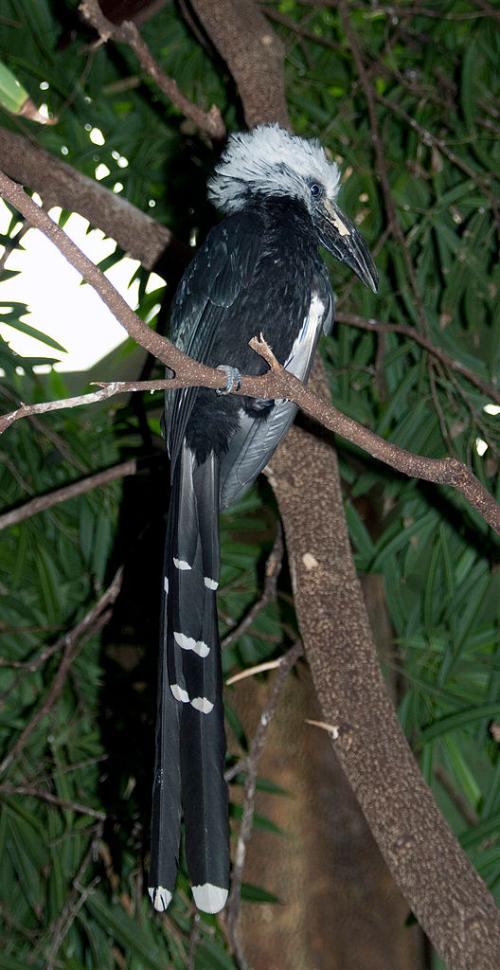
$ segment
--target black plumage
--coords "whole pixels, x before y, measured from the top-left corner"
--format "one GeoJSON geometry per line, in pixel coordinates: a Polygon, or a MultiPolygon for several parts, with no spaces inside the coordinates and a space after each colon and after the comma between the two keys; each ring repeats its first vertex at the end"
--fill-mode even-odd
{"type": "MultiPolygon", "coordinates": [[[[264,401],[197,388],[184,388],[166,395],[166,435],[172,470],[172,490],[167,529],[162,638],[159,675],[157,743],[153,802],[150,892],[156,909],[166,909],[174,888],[179,843],[181,804],[184,814],[188,870],[197,907],[214,913],[223,907],[229,884],[229,842],[226,786],[224,780],[225,741],[216,594],[219,578],[218,511],[238,499],[266,464],[295,416],[296,406],[286,401],[264,401]]],[[[230,149],[219,171],[219,186],[231,213],[212,231],[186,271],[176,296],[172,316],[172,339],[191,356],[211,366],[228,365],[245,374],[263,374],[267,365],[249,346],[250,339],[261,332],[280,362],[306,381],[321,331],[330,329],[333,318],[333,295],[318,247],[330,241],[324,225],[331,225],[332,243],[365,281],[375,285],[375,269],[357,232],[333,204],[339,175],[318,146],[297,139],[273,125],[235,138],[235,155],[246,138],[251,158],[252,144],[258,164],[251,170],[244,154],[234,176],[230,149]],[[324,165],[324,184],[294,171],[295,157],[303,168],[313,155],[312,176],[324,165]],[[273,168],[267,147],[276,144],[285,158],[273,168]],[[267,182],[265,166],[271,166],[267,182]]]]}

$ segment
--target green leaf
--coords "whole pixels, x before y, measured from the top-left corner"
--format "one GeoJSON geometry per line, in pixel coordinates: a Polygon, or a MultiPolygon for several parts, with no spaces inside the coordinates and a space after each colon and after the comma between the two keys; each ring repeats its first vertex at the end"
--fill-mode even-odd
{"type": "Polygon", "coordinates": [[[20,83],[12,72],[0,60],[0,105],[13,114],[18,114],[29,97],[28,93],[20,83]]]}
{"type": "Polygon", "coordinates": [[[247,883],[243,883],[241,889],[241,898],[250,902],[275,904],[280,902],[280,898],[260,887],[247,883]]]}
{"type": "Polygon", "coordinates": [[[477,706],[478,707],[465,709],[442,717],[422,729],[419,739],[421,744],[426,744],[443,734],[467,727],[480,719],[494,717],[500,713],[500,701],[496,701],[477,706]]]}
{"type": "Polygon", "coordinates": [[[16,330],[29,336],[34,338],[53,349],[63,353],[67,353],[66,349],[54,339],[19,319],[12,316],[6,317],[0,314],[0,323],[7,325],[16,330]]]}

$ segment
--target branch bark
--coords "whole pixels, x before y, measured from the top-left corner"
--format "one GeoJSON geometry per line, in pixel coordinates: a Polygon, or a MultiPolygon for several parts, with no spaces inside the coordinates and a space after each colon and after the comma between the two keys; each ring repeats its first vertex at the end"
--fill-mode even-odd
{"type": "MultiPolygon", "coordinates": [[[[344,516],[336,455],[328,442],[294,427],[272,460],[271,477],[283,520],[300,630],[325,722],[333,727],[331,741],[394,878],[429,938],[452,970],[495,970],[500,964],[500,916],[493,899],[449,829],[425,783],[403,735],[382,677],[359,583],[355,573],[344,516]]],[[[324,380],[314,387],[326,393],[324,380]]]]}
{"type": "Polygon", "coordinates": [[[168,247],[177,245],[170,231],[122,197],[84,175],[19,134],[0,128],[0,167],[12,178],[42,195],[46,209],[56,205],[78,213],[89,220],[92,226],[98,226],[127,253],[138,260],[148,269],[152,269],[168,247]]]}
{"type": "Polygon", "coordinates": [[[191,0],[191,4],[211,40],[226,63],[238,88],[243,107],[246,122],[249,127],[264,122],[278,122],[284,127],[290,126],[285,95],[284,76],[284,47],[281,41],[270,29],[265,18],[253,0],[191,0]]]}
{"type": "MultiPolygon", "coordinates": [[[[253,337],[249,344],[271,365],[269,371],[260,377],[242,376],[239,390],[231,392],[243,396],[270,399],[285,398],[295,403],[305,413],[316,420],[325,428],[341,435],[364,450],[373,457],[406,475],[456,488],[495,531],[500,532],[500,506],[467,466],[454,458],[435,459],[415,454],[384,439],[338,410],[325,399],[320,398],[280,365],[265,342],[253,337]]],[[[181,362],[177,370],[179,377],[167,380],[135,382],[113,382],[96,392],[71,398],[31,405],[22,405],[15,411],[0,417],[0,434],[15,421],[34,414],[96,403],[118,394],[136,391],[171,390],[182,387],[197,386],[216,388],[225,385],[220,370],[208,368],[181,353],[181,362]]]]}

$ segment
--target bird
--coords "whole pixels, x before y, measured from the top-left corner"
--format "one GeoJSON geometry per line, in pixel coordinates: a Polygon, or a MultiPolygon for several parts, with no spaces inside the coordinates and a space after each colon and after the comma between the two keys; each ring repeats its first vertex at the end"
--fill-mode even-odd
{"type": "Polygon", "coordinates": [[[185,387],[166,392],[165,435],[171,466],[171,494],[166,529],[151,830],[151,858],[148,887],[154,909],[164,913],[173,897],[177,875],[182,815],[184,820],[186,864],[196,908],[209,914],[222,911],[228,897],[230,874],[228,796],[224,773],[226,747],[216,595],[220,572],[218,523],[220,511],[235,503],[263,470],[296,416],[296,405],[286,400],[255,399],[229,392],[238,389],[240,375],[261,375],[268,366],[248,345],[251,338],[261,333],[284,369],[307,382],[320,334],[332,331],[335,298],[320,251],[322,247],[347,266],[375,293],[379,276],[362,235],[337,205],[341,171],[317,140],[294,135],[277,124],[261,124],[248,131],[231,134],[207,187],[210,200],[225,217],[213,227],[181,278],[171,312],[171,340],[188,355],[209,366],[223,368],[228,379],[221,393],[208,388],[185,387]]]}

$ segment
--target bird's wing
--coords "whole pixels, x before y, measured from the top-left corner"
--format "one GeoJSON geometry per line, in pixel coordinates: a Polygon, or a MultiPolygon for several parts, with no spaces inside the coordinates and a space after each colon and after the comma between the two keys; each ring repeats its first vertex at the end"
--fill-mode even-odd
{"type": "MultiPolygon", "coordinates": [[[[180,285],[172,311],[171,338],[185,353],[201,362],[208,362],[218,327],[223,327],[230,316],[234,315],[233,306],[242,292],[246,291],[251,285],[262,244],[260,219],[245,213],[237,213],[213,229],[187,269],[180,285]]],[[[199,388],[184,388],[166,393],[167,444],[173,466],[179,455],[187,425],[199,388]]]]}
{"type": "MultiPolygon", "coordinates": [[[[286,400],[276,400],[270,409],[267,417],[254,418],[247,410],[241,412],[239,427],[231,440],[230,447],[221,460],[220,481],[222,509],[228,507],[240,498],[268,463],[274,451],[292,423],[297,412],[296,405],[286,400]]],[[[322,265],[312,282],[310,304],[302,325],[284,365],[286,369],[303,381],[307,381],[313,361],[314,354],[321,332],[328,334],[332,328],[334,312],[334,298],[326,271],[322,265]]]]}

